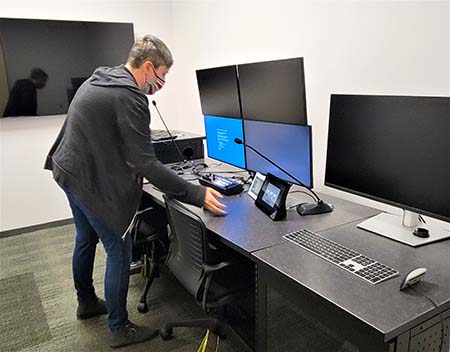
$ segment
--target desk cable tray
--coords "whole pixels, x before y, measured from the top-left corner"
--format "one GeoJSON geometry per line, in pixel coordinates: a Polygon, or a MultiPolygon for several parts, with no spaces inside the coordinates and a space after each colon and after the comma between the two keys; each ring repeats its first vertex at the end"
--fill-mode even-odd
{"type": "Polygon", "coordinates": [[[302,229],[282,236],[287,240],[301,247],[351,273],[372,284],[377,284],[398,275],[398,271],[390,267],[335,242],[306,229],[302,229]]]}

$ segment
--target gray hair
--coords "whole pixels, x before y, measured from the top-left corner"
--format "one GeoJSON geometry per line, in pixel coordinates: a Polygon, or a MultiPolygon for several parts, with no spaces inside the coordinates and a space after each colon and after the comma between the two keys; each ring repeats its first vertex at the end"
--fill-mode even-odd
{"type": "Polygon", "coordinates": [[[139,68],[146,60],[151,61],[156,68],[162,65],[166,65],[169,69],[173,63],[173,58],[171,53],[169,49],[162,40],[156,37],[151,35],[146,35],[142,37],[137,39],[131,48],[127,62],[130,65],[134,68],[139,68]]]}

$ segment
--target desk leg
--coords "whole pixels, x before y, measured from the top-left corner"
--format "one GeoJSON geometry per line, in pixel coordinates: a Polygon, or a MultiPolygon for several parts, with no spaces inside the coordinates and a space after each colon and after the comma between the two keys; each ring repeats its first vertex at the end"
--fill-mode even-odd
{"type": "Polygon", "coordinates": [[[391,345],[395,346],[395,352],[408,352],[409,350],[410,331],[408,331],[404,333],[397,337],[396,342],[397,343],[391,345]]]}
{"type": "Polygon", "coordinates": [[[263,272],[259,266],[255,263],[255,269],[256,273],[255,277],[256,281],[255,290],[256,297],[255,298],[256,310],[255,308],[256,328],[256,352],[267,352],[267,286],[265,282],[263,272]]]}

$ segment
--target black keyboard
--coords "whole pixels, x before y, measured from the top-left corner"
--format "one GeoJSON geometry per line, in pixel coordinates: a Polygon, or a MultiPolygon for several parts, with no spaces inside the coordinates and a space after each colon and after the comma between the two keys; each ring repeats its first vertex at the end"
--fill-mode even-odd
{"type": "Polygon", "coordinates": [[[302,229],[285,235],[282,237],[322,258],[355,275],[372,284],[377,284],[398,275],[398,271],[392,268],[366,256],[306,229],[302,229]]]}
{"type": "MultiPolygon", "coordinates": [[[[152,129],[151,132],[151,138],[153,141],[164,140],[171,140],[171,136],[169,134],[166,130],[152,129]]],[[[170,129],[170,133],[174,139],[180,137],[182,134],[178,132],[171,130],[170,129]]]]}

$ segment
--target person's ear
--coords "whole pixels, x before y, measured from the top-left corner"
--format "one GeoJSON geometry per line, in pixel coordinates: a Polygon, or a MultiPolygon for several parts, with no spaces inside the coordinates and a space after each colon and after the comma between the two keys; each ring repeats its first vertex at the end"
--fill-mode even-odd
{"type": "Polygon", "coordinates": [[[154,67],[151,61],[148,61],[150,60],[144,62],[144,72],[146,76],[150,76],[155,73],[154,72],[153,69],[154,67]]]}

